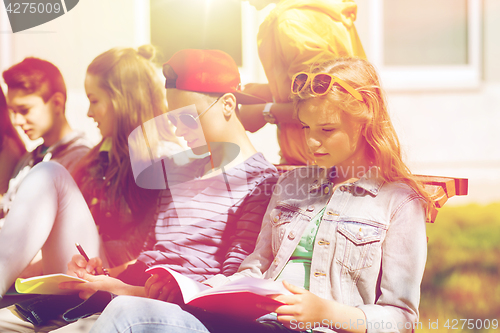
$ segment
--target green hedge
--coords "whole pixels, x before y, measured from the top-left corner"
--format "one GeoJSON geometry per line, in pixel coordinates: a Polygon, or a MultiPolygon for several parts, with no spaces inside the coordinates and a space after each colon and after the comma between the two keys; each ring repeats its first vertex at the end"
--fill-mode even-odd
{"type": "MultiPolygon", "coordinates": [[[[448,319],[451,325],[453,319],[471,319],[475,320],[496,319],[500,321],[500,202],[484,206],[474,204],[463,206],[447,207],[441,208],[435,223],[427,225],[428,245],[428,257],[421,290],[420,319],[423,329],[418,331],[441,332],[449,331],[444,325],[448,319]],[[429,329],[429,322],[438,322],[437,329],[429,329]]],[[[492,332],[500,332],[500,326],[495,330],[475,329],[463,331],[492,332]]],[[[462,322],[459,321],[454,332],[462,331],[462,322]]]]}

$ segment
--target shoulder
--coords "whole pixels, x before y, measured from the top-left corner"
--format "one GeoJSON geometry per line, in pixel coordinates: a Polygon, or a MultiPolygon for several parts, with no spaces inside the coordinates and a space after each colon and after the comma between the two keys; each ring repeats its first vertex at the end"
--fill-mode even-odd
{"type": "Polygon", "coordinates": [[[413,209],[426,210],[427,206],[427,203],[424,197],[423,197],[414,189],[408,184],[402,181],[396,181],[394,182],[385,182],[380,189],[378,196],[384,201],[386,201],[391,208],[392,216],[396,215],[398,213],[402,210],[411,208],[413,209]]]}
{"type": "Polygon", "coordinates": [[[279,173],[275,166],[266,160],[262,153],[256,153],[247,159],[241,166],[241,168],[237,168],[239,173],[244,176],[245,176],[248,181],[251,181],[257,184],[266,181],[274,180],[276,182],[279,177],[279,173]]]}
{"type": "Polygon", "coordinates": [[[65,167],[70,171],[72,171],[80,160],[91,150],[91,146],[86,138],[77,134],[73,139],[66,143],[61,145],[53,150],[52,155],[53,153],[52,159],[58,162],[65,167]]]}
{"type": "Polygon", "coordinates": [[[379,194],[384,195],[388,195],[397,197],[405,200],[412,199],[420,199],[425,200],[417,191],[404,181],[395,181],[393,182],[384,182],[380,189],[379,194]]]}
{"type": "Polygon", "coordinates": [[[49,148],[52,152],[54,156],[59,155],[63,155],[75,150],[84,150],[88,151],[91,149],[92,145],[83,132],[74,131],[67,135],[55,144],[49,148]]]}

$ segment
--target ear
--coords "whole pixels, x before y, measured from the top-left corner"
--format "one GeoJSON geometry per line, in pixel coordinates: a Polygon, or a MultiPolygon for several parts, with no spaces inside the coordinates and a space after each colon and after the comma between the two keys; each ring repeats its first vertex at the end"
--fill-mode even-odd
{"type": "Polygon", "coordinates": [[[59,92],[57,92],[52,95],[51,100],[54,106],[56,111],[61,113],[64,114],[65,106],[66,99],[63,93],[59,92]]]}
{"type": "Polygon", "coordinates": [[[223,113],[226,118],[229,118],[233,114],[235,110],[237,105],[236,101],[236,97],[232,94],[228,93],[224,95],[221,98],[223,105],[223,113]]]}

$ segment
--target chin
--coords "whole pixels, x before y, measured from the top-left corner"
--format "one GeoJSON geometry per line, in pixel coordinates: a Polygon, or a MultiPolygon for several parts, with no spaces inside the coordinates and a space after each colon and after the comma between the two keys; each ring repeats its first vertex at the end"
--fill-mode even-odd
{"type": "Polygon", "coordinates": [[[208,151],[208,147],[205,145],[201,146],[190,147],[191,149],[195,155],[202,155],[207,153],[208,151]]]}
{"type": "Polygon", "coordinates": [[[41,135],[36,134],[32,133],[34,134],[29,133],[31,134],[26,134],[29,139],[33,141],[33,140],[37,140],[37,139],[41,138],[41,135]]]}
{"type": "Polygon", "coordinates": [[[320,167],[325,168],[330,168],[335,165],[329,162],[330,161],[320,160],[316,160],[316,163],[315,164],[320,167]]]}

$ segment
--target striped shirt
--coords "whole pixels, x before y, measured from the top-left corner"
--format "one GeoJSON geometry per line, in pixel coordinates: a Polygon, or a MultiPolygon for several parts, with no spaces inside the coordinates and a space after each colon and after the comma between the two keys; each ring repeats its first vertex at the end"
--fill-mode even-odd
{"type": "Polygon", "coordinates": [[[267,206],[278,178],[278,173],[275,167],[264,159],[262,153],[257,153],[242,163],[214,177],[202,179],[193,175],[199,174],[209,159],[198,160],[168,173],[169,189],[162,191],[159,200],[159,205],[156,213],[155,244],[152,250],[142,252],[138,259],[148,266],[165,265],[197,281],[201,281],[220,273],[230,275],[236,272],[242,260],[254,250],[255,244],[267,206]],[[170,180],[175,178],[178,183],[174,185],[170,180]]]}

